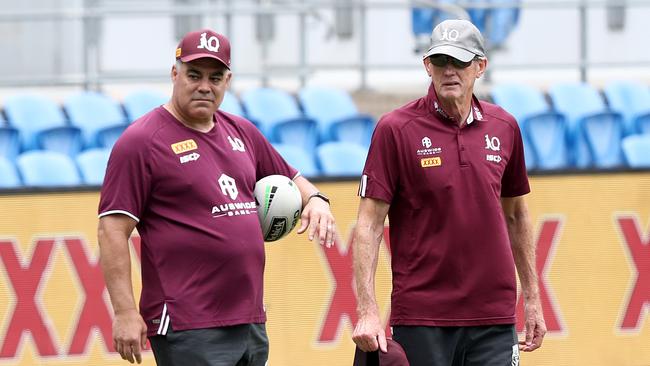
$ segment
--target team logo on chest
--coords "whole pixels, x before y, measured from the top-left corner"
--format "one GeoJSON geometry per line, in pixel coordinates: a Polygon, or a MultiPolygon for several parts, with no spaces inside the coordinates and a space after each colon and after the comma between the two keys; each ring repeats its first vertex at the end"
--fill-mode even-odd
{"type": "Polygon", "coordinates": [[[240,139],[236,137],[227,136],[227,138],[230,143],[232,147],[232,150],[235,151],[243,152],[245,151],[245,147],[241,139],[240,139]]]}
{"type": "MultiPolygon", "coordinates": [[[[485,145],[486,143],[485,149],[495,152],[499,152],[501,147],[500,141],[498,137],[491,137],[487,134],[485,134],[485,145]]],[[[502,157],[498,154],[486,154],[486,160],[496,163],[501,163],[502,157]]]]}

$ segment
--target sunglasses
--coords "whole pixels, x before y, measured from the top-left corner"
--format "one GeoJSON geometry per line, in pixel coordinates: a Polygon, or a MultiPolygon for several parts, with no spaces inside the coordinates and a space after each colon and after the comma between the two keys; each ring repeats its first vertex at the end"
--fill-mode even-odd
{"type": "Polygon", "coordinates": [[[459,69],[463,69],[469,67],[476,58],[466,62],[457,59],[453,57],[446,55],[438,54],[429,57],[431,63],[435,66],[440,67],[444,67],[448,64],[451,64],[455,68],[459,69]]]}

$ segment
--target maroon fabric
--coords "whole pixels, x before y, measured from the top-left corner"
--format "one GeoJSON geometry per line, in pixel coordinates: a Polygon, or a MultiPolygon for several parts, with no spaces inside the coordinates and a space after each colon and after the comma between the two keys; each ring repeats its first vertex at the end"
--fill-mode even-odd
{"type": "Polygon", "coordinates": [[[390,244],[392,259],[393,285],[391,316],[391,325],[467,326],[515,323],[516,293],[515,270],[506,226],[500,203],[500,197],[524,195],[530,191],[526,172],[521,135],[515,119],[501,108],[474,98],[472,108],[473,121],[461,128],[443,115],[432,86],[427,96],[416,100],[382,117],[375,130],[360,185],[360,195],[389,202],[390,244]]]}
{"type": "Polygon", "coordinates": [[[183,62],[187,62],[206,57],[216,59],[221,62],[230,69],[231,60],[230,51],[230,43],[226,37],[209,29],[204,29],[188,33],[184,37],[179,43],[176,50],[176,58],[183,62]]]}
{"type": "Polygon", "coordinates": [[[410,366],[404,350],[401,345],[392,339],[387,338],[387,352],[385,353],[379,350],[372,352],[363,352],[357,347],[355,351],[353,366],[410,366]]]}
{"type": "Polygon", "coordinates": [[[263,303],[264,244],[256,211],[253,191],[256,180],[271,174],[280,174],[293,178],[298,172],[287,164],[251,123],[239,117],[218,111],[215,115],[215,127],[207,133],[198,132],[181,124],[164,107],[159,107],[138,120],[127,129],[116,143],[110,157],[100,199],[99,215],[125,214],[139,221],[137,227],[141,240],[142,293],[140,301],[140,310],[149,328],[149,336],[156,333],[165,303],[175,330],[265,322],[263,303]]]}

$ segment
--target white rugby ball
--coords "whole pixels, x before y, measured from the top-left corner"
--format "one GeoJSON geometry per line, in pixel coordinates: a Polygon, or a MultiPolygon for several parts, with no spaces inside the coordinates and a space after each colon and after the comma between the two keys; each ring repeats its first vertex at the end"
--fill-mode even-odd
{"type": "Polygon", "coordinates": [[[257,205],[257,211],[262,230],[264,241],[269,242],[275,241],[287,235],[296,225],[300,217],[302,206],[302,200],[300,192],[297,186],[290,178],[280,175],[270,175],[259,180],[256,184],[254,190],[254,194],[257,205]]]}

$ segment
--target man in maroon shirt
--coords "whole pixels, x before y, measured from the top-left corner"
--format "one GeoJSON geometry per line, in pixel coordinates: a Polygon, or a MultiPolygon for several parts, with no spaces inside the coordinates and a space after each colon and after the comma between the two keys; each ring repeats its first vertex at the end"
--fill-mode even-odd
{"type": "Polygon", "coordinates": [[[303,196],[303,209],[299,233],[307,231],[310,241],[317,235],[321,244],[330,246],[335,236],[335,226],[327,198],[282,159],[253,124],[242,118],[218,110],[230,81],[230,44],[224,36],[207,29],[186,34],[176,50],[176,63],[172,68],[173,93],[170,102],[153,110],[133,123],[116,142],[110,157],[100,199],[98,236],[100,248],[100,261],[115,314],[113,329],[114,346],[124,360],[139,362],[148,336],[158,365],[264,366],[268,358],[268,342],[264,325],[266,318],[263,302],[264,245],[253,192],[256,181],[268,175],[279,174],[292,178],[303,196]],[[128,239],[135,227],[141,237],[142,287],[139,313],[136,307],[132,288],[128,239]]]}
{"type": "Polygon", "coordinates": [[[373,136],[359,190],[361,198],[354,244],[354,271],[357,288],[359,320],[353,333],[353,340],[363,351],[386,350],[386,340],[375,297],[374,282],[378,252],[386,216],[388,216],[393,284],[390,321],[394,337],[404,348],[411,366],[500,365],[518,365],[519,351],[532,351],[540,347],[546,330],[540,303],[535,265],[535,250],[527,207],[523,196],[530,191],[525,167],[522,140],[517,123],[513,117],[498,106],[477,99],[473,94],[474,81],[486,71],[487,61],[481,34],[473,24],[464,20],[447,20],[433,29],[431,46],[424,57],[424,66],[432,81],[427,95],[389,113],[379,121],[373,136]],[[516,279],[515,268],[519,275],[525,302],[525,339],[518,343],[515,331],[516,279]]]}

